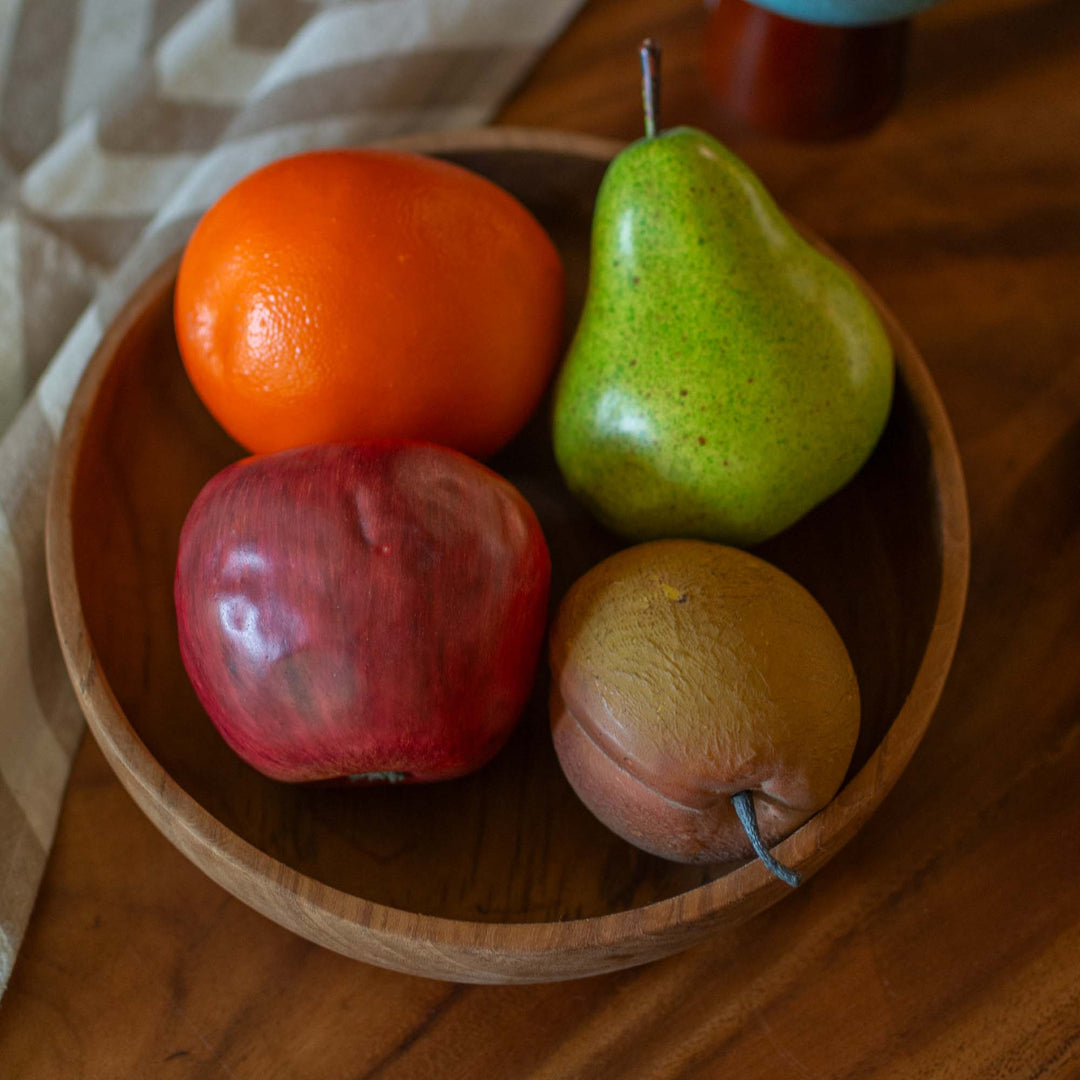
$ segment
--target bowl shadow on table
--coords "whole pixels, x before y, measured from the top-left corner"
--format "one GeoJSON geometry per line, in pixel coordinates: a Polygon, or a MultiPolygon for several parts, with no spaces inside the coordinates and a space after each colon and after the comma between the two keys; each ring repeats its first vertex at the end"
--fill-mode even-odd
{"type": "MultiPolygon", "coordinates": [[[[406,911],[479,921],[530,922],[573,919],[633,908],[685,892],[731,869],[675,865],[637,850],[607,831],[581,805],[560,772],[547,728],[547,667],[542,662],[527,710],[507,746],[487,767],[467,778],[437,785],[335,789],[284,785],[264,778],[239,760],[220,739],[195,696],[179,659],[172,591],[178,535],[187,509],[209,476],[245,454],[210,418],[186,380],[171,331],[171,288],[152,305],[124,341],[106,378],[86,430],[72,505],[77,579],[88,629],[111,688],[138,736],[173,779],[226,827],[285,865],[348,893],[406,911]]],[[[929,446],[902,381],[886,433],[870,461],[850,485],[785,533],[756,550],[806,584],[831,615],[852,654],[862,693],[862,729],[851,772],[865,763],[898,712],[915,675],[932,626],[938,585],[926,568],[937,566],[929,446]]],[[[553,558],[552,610],[576,576],[623,544],[596,524],[565,491],[551,455],[546,402],[520,437],[491,463],[529,497],[544,527],[553,558]]],[[[568,329],[576,322],[585,283],[587,226],[601,166],[571,159],[564,190],[545,184],[543,197],[530,204],[564,252],[569,286],[568,329]]],[[[505,184],[528,199],[528,154],[508,165],[519,173],[505,184]]]]}

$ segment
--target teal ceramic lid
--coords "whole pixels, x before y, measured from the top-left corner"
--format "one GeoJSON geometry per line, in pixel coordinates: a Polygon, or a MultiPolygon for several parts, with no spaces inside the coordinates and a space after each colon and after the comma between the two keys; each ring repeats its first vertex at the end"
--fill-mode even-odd
{"type": "Polygon", "coordinates": [[[799,21],[823,25],[854,26],[867,25],[902,19],[933,6],[939,0],[751,0],[757,6],[799,21]]]}

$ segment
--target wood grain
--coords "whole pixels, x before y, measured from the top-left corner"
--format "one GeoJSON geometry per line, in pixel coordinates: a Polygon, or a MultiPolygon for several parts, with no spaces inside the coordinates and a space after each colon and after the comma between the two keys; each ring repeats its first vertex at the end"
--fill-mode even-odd
{"type": "Polygon", "coordinates": [[[282,930],[233,899],[166,843],[126,794],[90,739],[78,761],[39,904],[0,1013],[0,1073],[22,1078],[207,1077],[717,1077],[1074,1077],[1080,1070],[1080,896],[1075,839],[1080,830],[1077,658],[1080,653],[1080,503],[1076,498],[1080,442],[1080,326],[1070,283],[1080,278],[1080,104],[1075,91],[1080,44],[1080,7],[1068,0],[952,0],[915,21],[906,97],[897,113],[875,135],[855,142],[807,147],[725,131],[712,116],[697,61],[704,10],[695,0],[605,0],[590,3],[504,113],[507,121],[626,138],[639,131],[634,46],[651,31],[665,44],[665,115],[725,134],[791,211],[850,258],[876,286],[921,348],[949,410],[965,465],[973,527],[973,568],[963,633],[943,700],[911,766],[873,818],[817,878],[784,903],[682,955],[636,970],[567,983],[516,987],[457,987],[359,965],[282,930]]]}
{"type": "MultiPolygon", "coordinates": [[[[470,982],[528,982],[598,974],[667,956],[784,898],[788,890],[758,864],[693,868],[650,857],[609,833],[584,809],[561,774],[548,732],[548,669],[542,664],[529,706],[509,745],[485,769],[455,783],[355,790],[282,785],[257,774],[228,749],[199,705],[180,660],[172,595],[178,539],[185,516],[203,484],[245,452],[224,435],[194,394],[181,364],[172,328],[175,257],[144,285],[106,333],[75,396],[59,443],[46,532],[51,591],[64,656],[92,731],[128,791],[168,838],[221,885],[277,922],[328,948],[398,970],[470,982]]],[[[809,877],[860,828],[898,778],[926,729],[954,652],[968,576],[967,510],[958,456],[940,401],[918,353],[883,308],[897,363],[897,387],[888,426],[871,460],[848,487],[759,551],[811,589],[844,637],[858,674],[862,701],[861,734],[845,785],[830,804],[777,848],[777,856],[809,877]]],[[[594,195],[616,145],[560,134],[498,128],[407,142],[411,148],[439,153],[499,182],[534,212],[560,248],[568,279],[567,334],[574,327],[583,301],[594,195]]],[[[553,553],[552,607],[589,567],[624,544],[595,524],[563,486],[550,446],[548,405],[541,406],[524,432],[491,462],[535,507],[553,553]]]]}

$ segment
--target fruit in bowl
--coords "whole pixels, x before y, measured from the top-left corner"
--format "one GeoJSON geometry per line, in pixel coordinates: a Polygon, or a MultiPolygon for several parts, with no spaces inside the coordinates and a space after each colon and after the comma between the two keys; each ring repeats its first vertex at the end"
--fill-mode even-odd
{"type": "Polygon", "coordinates": [[[447,448],[402,440],[376,440],[354,444],[324,444],[245,459],[212,477],[190,509],[181,532],[175,579],[175,599],[181,655],[198,697],[225,741],[265,776],[287,781],[420,782],[454,778],[480,767],[499,750],[517,722],[533,682],[545,624],[550,565],[546,542],[532,509],[512,485],[479,463],[447,448]]]}
{"type": "Polygon", "coordinates": [[[605,174],[594,209],[589,283],[583,313],[556,387],[553,432],[555,453],[568,486],[609,528],[633,540],[688,535],[747,547],[780,533],[847,483],[863,465],[881,436],[890,410],[894,372],[891,345],[877,313],[854,278],[795,231],[751,169],[703,131],[684,127],[649,133],[617,154],[605,174]]]}
{"type": "Polygon", "coordinates": [[[611,829],[636,846],[669,859],[688,862],[729,862],[762,853],[828,803],[840,786],[852,757],[860,724],[860,696],[854,669],[839,633],[810,593],[785,573],[761,559],[733,548],[694,540],[666,540],[629,547],[598,564],[572,586],[560,606],[551,635],[551,720],[555,745],[566,776],[584,803],[611,829]]]}
{"type": "Polygon", "coordinates": [[[338,150],[302,154],[274,162],[239,181],[202,217],[185,250],[176,287],[175,326],[184,365],[197,392],[219,423],[247,449],[262,453],[310,443],[399,436],[436,442],[485,459],[512,438],[536,408],[557,360],[563,330],[564,276],[557,249],[531,213],[507,191],[472,171],[422,155],[371,150],[338,150]]]}
{"type": "MultiPolygon", "coordinates": [[[[482,772],[458,782],[333,792],[271,782],[225,751],[180,664],[172,599],[177,535],[200,486],[237,458],[238,452],[192,395],[176,349],[171,314],[175,261],[146,281],[133,304],[113,324],[79,389],[62,435],[50,500],[49,571],[61,643],[76,692],[108,761],[146,815],[201,870],[289,931],[366,962],[453,981],[515,982],[585,977],[650,961],[703,941],[779,900],[786,889],[751,865],[730,875],[639,855],[585,812],[560,772],[542,717],[530,711],[506,749],[482,772]]],[[[896,353],[900,378],[883,454],[839,496],[770,544],[770,559],[805,583],[833,615],[857,665],[863,702],[861,743],[841,797],[807,823],[777,852],[806,875],[821,870],[878,809],[921,741],[946,676],[960,626],[969,549],[960,463],[933,380],[909,338],[880,305],[896,353]]],[[[559,221],[558,240],[574,291],[587,263],[591,200],[616,144],[551,132],[493,128],[408,142],[482,172],[520,198],[542,222],[559,221]]],[[[534,504],[564,578],[611,554],[610,538],[594,527],[557,478],[540,424],[500,461],[534,504]]]]}

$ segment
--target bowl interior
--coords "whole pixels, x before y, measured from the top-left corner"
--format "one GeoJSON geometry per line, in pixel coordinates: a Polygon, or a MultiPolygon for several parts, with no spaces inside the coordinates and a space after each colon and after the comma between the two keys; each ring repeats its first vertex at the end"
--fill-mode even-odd
{"type": "MultiPolygon", "coordinates": [[[[562,775],[547,732],[547,668],[542,667],[527,711],[506,749],[485,769],[463,780],[428,786],[339,790],[287,786],[264,778],[235,757],[221,740],[194,695],[180,661],[171,587],[180,528],[197,491],[216,472],[245,453],[220,430],[196,397],[181,366],[171,324],[172,279],[166,275],[117,348],[86,422],[71,504],[75,567],[84,617],[104,674],[136,733],[169,775],[222,824],[277,861],[350,894],[406,911],[484,922],[558,921],[627,910],[687,891],[731,869],[683,867],[640,852],[608,832],[582,807],[562,775]]],[[[888,429],[869,463],[850,485],[786,533],[755,550],[804,583],[828,611],[850,650],[862,691],[862,731],[849,776],[855,773],[877,747],[909,692],[932,629],[942,572],[937,498],[927,433],[901,372],[888,429]]],[[[444,154],[507,187],[539,217],[561,250],[569,279],[568,331],[576,322],[584,292],[592,203],[606,163],[599,160],[523,149],[444,154]]],[[[546,404],[519,438],[490,464],[517,485],[536,508],[554,559],[552,608],[575,578],[622,543],[596,525],[568,495],[553,464],[546,404]]]]}

